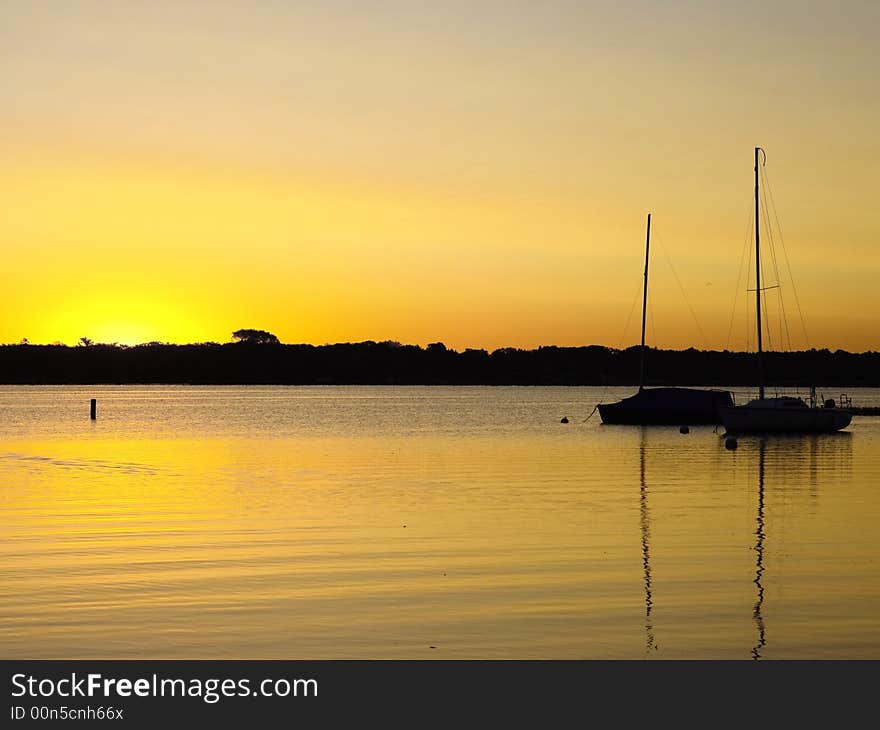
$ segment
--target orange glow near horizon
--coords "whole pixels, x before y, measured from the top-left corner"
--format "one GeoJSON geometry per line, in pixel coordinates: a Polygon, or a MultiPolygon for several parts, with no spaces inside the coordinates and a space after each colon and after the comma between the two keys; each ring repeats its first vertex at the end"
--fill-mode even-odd
{"type": "MultiPolygon", "coordinates": [[[[253,7],[234,1],[205,17],[199,5],[115,3],[111,10],[83,0],[62,13],[20,2],[4,10],[7,71],[0,78],[0,93],[9,112],[0,122],[4,286],[0,294],[0,342],[173,342],[226,341],[241,326],[270,330],[284,342],[398,341],[417,344],[442,341],[455,349],[600,344],[621,348],[637,343],[645,213],[654,213],[648,343],[667,348],[743,349],[754,339],[736,278],[748,226],[753,147],[762,145],[806,326],[806,337],[780,260],[791,348],[880,349],[876,314],[880,307],[876,168],[880,165],[871,29],[880,18],[876,7],[795,19],[777,7],[754,35],[745,10],[726,8],[658,20],[658,9],[645,4],[637,18],[610,4],[557,3],[513,12],[506,3],[416,10],[389,0],[368,13],[335,1],[319,8],[253,7]],[[749,58],[764,55],[760,70],[749,58]]],[[[775,309],[768,314],[778,339],[782,329],[775,309]]]]}

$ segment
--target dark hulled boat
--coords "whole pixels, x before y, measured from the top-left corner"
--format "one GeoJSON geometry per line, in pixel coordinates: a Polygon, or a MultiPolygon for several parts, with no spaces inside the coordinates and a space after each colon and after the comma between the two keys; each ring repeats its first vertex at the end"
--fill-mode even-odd
{"type": "Polygon", "coordinates": [[[611,404],[598,404],[598,408],[602,422],[606,424],[637,425],[694,425],[719,423],[719,408],[734,405],[731,393],[726,391],[676,387],[644,388],[645,358],[645,335],[651,224],[651,213],[647,217],[646,251],[644,275],[639,384],[639,391],[632,396],[611,404]]]}
{"type": "Polygon", "coordinates": [[[734,405],[733,399],[729,391],[671,387],[642,389],[632,396],[615,403],[599,404],[598,409],[603,423],[610,424],[637,425],[693,425],[708,424],[713,425],[719,423],[719,408],[734,405]]]}

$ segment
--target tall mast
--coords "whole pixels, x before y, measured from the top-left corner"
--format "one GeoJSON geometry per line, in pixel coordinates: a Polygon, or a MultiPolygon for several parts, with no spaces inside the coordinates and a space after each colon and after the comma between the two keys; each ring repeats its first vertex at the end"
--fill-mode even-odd
{"type": "Polygon", "coordinates": [[[755,147],[755,232],[756,254],[756,301],[757,323],[757,342],[759,377],[759,398],[763,400],[765,393],[764,373],[762,349],[761,293],[760,241],[759,179],[759,154],[763,152],[762,148],[755,147]]]}
{"type": "Polygon", "coordinates": [[[639,387],[640,393],[644,387],[645,338],[646,320],[646,309],[648,290],[648,271],[650,240],[651,218],[651,213],[647,213],[646,249],[644,275],[643,296],[642,327],[641,332],[640,368],[639,387]]]}

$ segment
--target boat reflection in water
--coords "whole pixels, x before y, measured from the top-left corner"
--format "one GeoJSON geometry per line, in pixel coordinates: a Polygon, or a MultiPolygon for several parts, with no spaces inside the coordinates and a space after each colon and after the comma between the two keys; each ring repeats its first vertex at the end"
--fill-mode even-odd
{"type": "Polygon", "coordinates": [[[756,554],[756,569],[754,582],[757,589],[757,598],[753,610],[753,617],[758,634],[757,642],[752,649],[752,657],[757,660],[761,658],[761,653],[766,643],[765,626],[762,611],[764,599],[764,589],[762,581],[764,570],[764,488],[766,440],[760,438],[759,445],[758,485],[758,502],[755,534],[756,538],[755,550],[756,554]]]}
{"type": "MultiPolygon", "coordinates": [[[[808,485],[810,498],[814,499],[818,496],[819,476],[819,465],[845,473],[850,464],[851,450],[851,433],[841,433],[764,436],[755,438],[754,445],[757,451],[757,489],[754,538],[755,566],[754,572],[755,598],[752,614],[756,640],[751,650],[751,657],[756,660],[764,658],[768,637],[764,613],[767,546],[767,508],[768,488],[776,503],[782,503],[776,510],[781,511],[782,523],[786,520],[785,507],[790,505],[793,496],[803,492],[803,487],[808,485]]],[[[777,541],[776,554],[785,554],[789,548],[777,541]]],[[[791,579],[788,575],[776,573],[779,579],[791,579]]],[[[750,454],[750,472],[755,457],[750,454]]]]}
{"type": "Polygon", "coordinates": [[[643,568],[644,576],[646,651],[648,653],[655,649],[652,619],[651,614],[653,604],[651,586],[650,548],[649,544],[650,536],[650,518],[647,498],[648,494],[645,473],[645,444],[646,430],[643,426],[641,430],[640,447],[640,524],[643,568]]]}
{"type": "Polygon", "coordinates": [[[850,433],[783,435],[744,438],[735,452],[720,449],[713,457],[730,478],[718,483],[717,499],[684,491],[670,477],[662,433],[643,426],[639,440],[639,492],[638,515],[640,533],[644,644],[644,656],[680,656],[681,641],[697,636],[702,626],[713,625],[716,632],[702,637],[703,651],[716,658],[766,658],[772,637],[767,623],[768,575],[777,596],[772,613],[778,632],[789,634],[776,648],[781,657],[788,656],[792,629],[827,600],[834,575],[815,575],[815,560],[833,559],[824,545],[814,544],[797,527],[815,518],[820,485],[834,486],[837,480],[846,481],[851,466],[852,440],[850,433]],[[718,524],[717,535],[696,535],[680,520],[688,518],[682,495],[689,496],[705,524],[718,524]],[[680,561],[684,551],[705,556],[701,568],[680,561]],[[652,546],[652,526],[658,539],[652,546]],[[742,557],[752,555],[747,568],[742,557]],[[657,578],[664,590],[657,591],[657,578]]]}

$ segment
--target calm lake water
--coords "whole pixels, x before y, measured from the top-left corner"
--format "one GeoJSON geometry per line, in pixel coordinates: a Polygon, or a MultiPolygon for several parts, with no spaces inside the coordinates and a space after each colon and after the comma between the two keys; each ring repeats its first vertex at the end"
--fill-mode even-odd
{"type": "MultiPolygon", "coordinates": [[[[825,436],[740,438],[738,451],[728,451],[713,428],[613,427],[587,417],[597,402],[631,394],[632,389],[543,387],[1,387],[0,396],[0,655],[4,658],[880,658],[880,418],[856,417],[846,433],[825,436]],[[90,397],[98,397],[98,421],[87,418],[90,397]]],[[[880,390],[851,390],[855,403],[880,405],[880,390]]]]}

